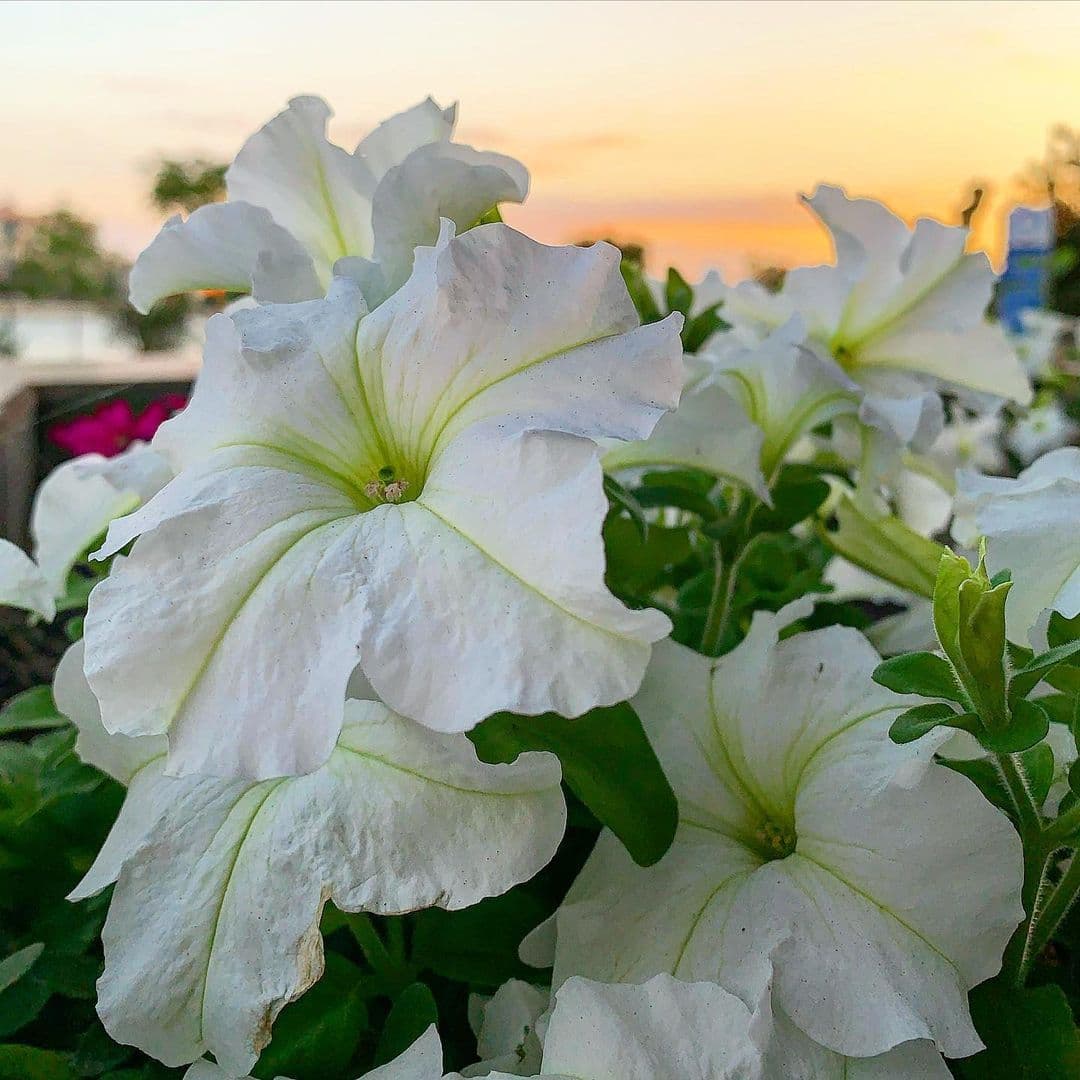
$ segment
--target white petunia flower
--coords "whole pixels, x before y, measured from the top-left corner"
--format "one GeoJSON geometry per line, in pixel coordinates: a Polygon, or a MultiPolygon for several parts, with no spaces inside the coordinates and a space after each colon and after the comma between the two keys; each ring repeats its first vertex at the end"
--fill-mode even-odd
{"type": "Polygon", "coordinates": [[[396,914],[431,906],[462,909],[531,877],[550,861],[563,835],[566,814],[558,760],[549,753],[524,753],[511,765],[482,764],[466,736],[432,733],[373,700],[348,700],[338,745],[323,768],[302,777],[259,782],[165,775],[165,739],[108,735],[82,672],[81,643],[64,654],[53,685],[58,707],[77,724],[79,756],[130,786],[121,813],[92,868],[71,896],[81,899],[117,882],[104,928],[105,971],[98,985],[98,1012],[115,1040],[137,1046],[169,1065],[185,1064],[209,1051],[236,1076],[252,1068],[280,1009],[320,978],[323,962],[320,916],[327,899],[343,910],[396,914]]]}
{"type": "Polygon", "coordinates": [[[284,302],[322,297],[340,260],[348,260],[339,270],[360,278],[370,307],[380,303],[409,277],[415,247],[435,243],[443,217],[465,230],[502,201],[522,202],[528,190],[528,173],[516,160],[451,142],[457,108],[442,110],[430,99],[388,119],[362,140],[352,154],[328,141],[325,129],[332,110],[319,97],[292,98],[287,108],[246,141],[226,175],[229,202],[201,207],[186,220],[173,216],[137,261],[130,275],[130,302],[143,313],[157,300],[176,292],[210,288],[253,293],[258,300],[284,302]]]}
{"type": "Polygon", "coordinates": [[[56,607],[53,592],[37,564],[17,545],[8,540],[0,538],[0,605],[16,607],[33,613],[48,621],[55,617],[56,607]]]}
{"type": "Polygon", "coordinates": [[[496,1071],[518,1076],[532,1076],[539,1072],[542,1059],[542,1046],[537,1023],[550,1008],[551,992],[516,978],[504,984],[489,998],[485,999],[476,994],[469,996],[469,1021],[477,1037],[477,1052],[481,1062],[462,1071],[464,1077],[485,1077],[496,1071]]]}
{"type": "Polygon", "coordinates": [[[606,590],[600,528],[606,509],[595,437],[642,438],[678,399],[680,369],[679,316],[640,328],[612,246],[547,248],[500,224],[480,227],[424,253],[407,285],[367,317],[353,283],[342,281],[325,301],[264,307],[210,320],[204,370],[186,410],[160,429],[156,442],[180,473],[148,506],[111,526],[103,555],[141,538],[91,595],[86,626],[87,673],[111,731],[129,734],[169,733],[171,770],[266,777],[317,769],[336,743],[346,681],[357,663],[388,706],[438,731],[465,731],[495,710],[572,715],[623,700],[638,688],[653,642],[668,633],[669,621],[658,612],[629,610],[606,590]]]}
{"type": "Polygon", "coordinates": [[[804,334],[800,320],[795,318],[758,344],[749,345],[734,335],[721,335],[711,349],[695,357],[678,410],[663,417],[647,441],[620,444],[605,453],[604,468],[612,472],[639,467],[695,467],[737,483],[768,502],[768,483],[798,440],[820,424],[857,410],[854,386],[837,366],[822,359],[801,344],[804,334]]]}
{"type": "Polygon", "coordinates": [[[923,454],[910,453],[903,456],[900,465],[884,482],[894,501],[897,516],[922,536],[932,536],[946,529],[952,516],[956,470],[963,468],[992,472],[1002,471],[1008,466],[1001,440],[1004,423],[999,411],[983,416],[959,415],[946,425],[931,447],[923,454]]]}
{"type": "Polygon", "coordinates": [[[1010,640],[1024,641],[1048,608],[1070,619],[1080,613],[1080,534],[1076,528],[1080,517],[1080,448],[1065,447],[1043,455],[1014,479],[984,476],[971,472],[959,472],[953,537],[961,546],[975,547],[981,535],[988,540],[987,565],[992,575],[1008,568],[1014,581],[1005,606],[1010,640]]]}
{"type": "Polygon", "coordinates": [[[68,575],[75,564],[104,533],[112,520],[131,512],[154,495],[171,479],[172,473],[164,459],[146,444],[137,443],[110,459],[97,454],[85,454],[55,468],[42,482],[34,498],[30,526],[34,556],[33,561],[11,542],[0,540],[0,603],[32,610],[49,621],[55,616],[55,602],[66,594],[68,575]]]}
{"type": "Polygon", "coordinates": [[[887,728],[910,701],[871,682],[879,657],[859,633],[837,626],[777,641],[780,628],[810,607],[801,600],[776,616],[757,614],[745,642],[716,662],[669,641],[658,647],[635,706],[680,802],[680,822],[673,846],[660,862],[646,870],[635,865],[611,834],[604,834],[556,916],[555,985],[574,974],[606,980],[639,981],[664,970],[684,979],[715,981],[747,1002],[757,1002],[771,982],[772,1008],[810,1039],[837,1054],[869,1058],[914,1040],[931,1040],[950,1057],[971,1054],[982,1047],[968,1013],[967,991],[998,971],[1004,946],[1021,918],[1022,851],[1015,829],[967,780],[932,761],[935,738],[901,747],[890,742],[887,728]]]}
{"type": "Polygon", "coordinates": [[[1008,445],[1024,465],[1028,465],[1043,454],[1075,442],[1080,434],[1080,427],[1066,413],[1059,399],[1052,397],[1048,400],[1035,406],[1019,419],[1008,435],[1008,445]]]}
{"type": "Polygon", "coordinates": [[[989,394],[1026,404],[1032,397],[1028,380],[1004,332],[984,319],[994,284],[994,274],[984,253],[964,254],[967,230],[923,218],[911,229],[877,201],[848,198],[840,188],[822,185],[806,202],[832,234],[836,252],[836,264],[790,270],[779,293],[772,293],[753,281],[728,289],[722,315],[738,334],[759,338],[797,314],[805,320],[811,342],[865,389],[860,418],[904,444],[926,445],[935,436],[941,417],[938,388],[989,394]]]}
{"type": "Polygon", "coordinates": [[[1053,372],[1058,351],[1070,335],[1075,335],[1079,320],[1060,313],[1043,309],[1030,309],[1022,312],[1020,318],[1024,328],[1022,333],[1010,335],[1011,340],[1025,369],[1032,378],[1039,379],[1045,378],[1053,372]]]}
{"type": "MultiPolygon", "coordinates": [[[[560,988],[545,1024],[543,1058],[538,1077],[546,1080],[750,1080],[761,1078],[761,1033],[752,1013],[743,1003],[714,984],[683,982],[661,975],[640,986],[599,984],[582,979],[570,979],[560,988]]],[[[461,1073],[441,1075],[438,1040],[433,1028],[393,1063],[367,1075],[367,1080],[461,1080],[461,1073]]],[[[489,1080],[511,1080],[519,1074],[492,1072],[489,1080]]]]}

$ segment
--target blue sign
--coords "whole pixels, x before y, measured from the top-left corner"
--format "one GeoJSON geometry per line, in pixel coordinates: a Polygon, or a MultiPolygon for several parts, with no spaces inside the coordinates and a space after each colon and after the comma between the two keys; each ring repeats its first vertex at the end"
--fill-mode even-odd
{"type": "Polygon", "coordinates": [[[1005,270],[1000,279],[997,296],[997,311],[1002,322],[1012,333],[1022,333],[1024,329],[1022,318],[1024,311],[1045,308],[1048,297],[1050,262],[1055,243],[1054,214],[1052,208],[1038,209],[1017,206],[1010,214],[1008,225],[1008,250],[1005,270]]]}

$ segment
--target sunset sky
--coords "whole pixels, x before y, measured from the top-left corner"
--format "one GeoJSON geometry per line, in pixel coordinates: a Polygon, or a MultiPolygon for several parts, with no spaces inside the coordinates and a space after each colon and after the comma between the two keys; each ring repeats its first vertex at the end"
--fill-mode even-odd
{"type": "Polygon", "coordinates": [[[508,220],[542,240],[557,242],[602,235],[645,243],[657,270],[673,262],[692,275],[713,264],[738,277],[757,266],[823,260],[829,253],[822,233],[795,198],[822,179],[886,201],[908,218],[924,213],[955,221],[972,179],[989,181],[993,195],[978,238],[997,252],[1004,202],[1017,194],[1014,177],[1042,151],[1052,123],[1080,124],[1080,3],[500,3],[264,3],[5,3],[0,6],[0,201],[33,213],[64,203],[100,222],[106,243],[132,256],[151,238],[160,220],[146,197],[154,160],[163,155],[231,159],[242,140],[299,92],[322,94],[337,112],[331,133],[347,147],[382,118],[430,94],[443,103],[460,101],[460,140],[520,157],[533,173],[532,195],[508,220]]]}

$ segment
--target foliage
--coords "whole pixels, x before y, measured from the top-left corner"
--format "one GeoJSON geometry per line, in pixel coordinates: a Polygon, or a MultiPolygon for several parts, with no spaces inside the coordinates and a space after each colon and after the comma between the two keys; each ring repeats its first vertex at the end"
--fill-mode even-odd
{"type": "Polygon", "coordinates": [[[152,183],[151,200],[156,208],[164,212],[182,210],[189,214],[205,204],[221,200],[225,194],[225,175],[227,166],[198,159],[188,161],[171,159],[164,159],[158,166],[152,183]]]}
{"type": "Polygon", "coordinates": [[[31,300],[52,299],[78,301],[107,302],[119,293],[123,266],[99,247],[96,226],[67,210],[58,210],[39,219],[33,226],[21,257],[15,261],[6,277],[0,280],[0,292],[24,296],[31,300]]]}

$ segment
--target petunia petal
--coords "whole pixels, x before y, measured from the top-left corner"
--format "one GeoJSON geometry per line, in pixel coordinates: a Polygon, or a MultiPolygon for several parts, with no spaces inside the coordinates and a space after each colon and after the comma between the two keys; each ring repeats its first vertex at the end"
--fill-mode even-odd
{"type": "Polygon", "coordinates": [[[448,142],[452,136],[456,117],[456,105],[444,110],[429,97],[424,101],[385,120],[360,140],[354,152],[355,156],[362,159],[371,175],[379,182],[390,169],[399,164],[416,149],[434,142],[448,142]]]}
{"type": "Polygon", "coordinates": [[[642,438],[650,432],[663,411],[676,405],[681,387],[682,355],[678,334],[681,316],[642,328],[620,275],[618,250],[603,243],[587,248],[542,246],[502,224],[480,226],[445,242],[417,264],[410,282],[361,324],[357,347],[366,380],[380,386],[383,405],[408,457],[429,459],[458,433],[485,419],[499,418],[505,431],[552,428],[591,437],[642,438]]]}
{"type": "Polygon", "coordinates": [[[164,297],[191,290],[214,289],[243,293],[254,292],[260,299],[283,302],[308,299],[321,295],[324,289],[307,252],[291,234],[275,222],[267,209],[239,201],[223,204],[212,204],[196,209],[186,220],[177,215],[169,219],[149,246],[139,256],[129,275],[129,300],[143,314],[164,297]]]}
{"type": "Polygon", "coordinates": [[[612,837],[602,838],[556,915],[555,983],[575,973],[597,978],[639,980],[658,971],[715,982],[753,1003],[771,982],[774,1004],[815,1041],[842,1055],[874,1056],[913,1039],[932,1039],[949,1055],[966,1055],[980,1048],[967,1008],[967,990],[997,970],[1005,944],[1021,918],[1022,853],[1014,829],[968,782],[932,762],[935,740],[900,748],[887,738],[888,725],[908,700],[871,682],[879,657],[855,631],[835,627],[778,640],[780,628],[809,609],[804,600],[775,615],[757,614],[744,643],[712,665],[679,645],[658,648],[635,705],[680,801],[680,823],[672,848],[656,866],[638,869],[612,837]]]}
{"type": "Polygon", "coordinates": [[[737,400],[720,386],[705,386],[698,389],[685,392],[677,410],[662,417],[648,440],[611,443],[604,456],[604,468],[609,472],[645,467],[699,468],[741,484],[768,503],[769,497],[760,463],[764,433],[748,416],[737,400]]]}
{"type": "Polygon", "coordinates": [[[328,141],[325,129],[332,110],[319,97],[294,97],[286,108],[246,141],[226,175],[230,202],[245,202],[267,209],[275,222],[295,238],[311,257],[317,274],[324,287],[329,283],[332,265],[340,258],[352,254],[366,255],[372,251],[371,203],[376,181],[364,162],[328,141]]]}
{"type": "Polygon", "coordinates": [[[12,606],[32,612],[49,621],[55,617],[55,605],[54,592],[49,582],[36,563],[19,547],[10,541],[0,538],[0,605],[12,606]]]}
{"type": "Polygon", "coordinates": [[[221,1064],[241,1074],[252,1067],[279,1010],[317,980],[323,966],[319,919],[327,898],[343,910],[394,914],[434,905],[452,909],[466,907],[532,876],[553,856],[566,824],[558,761],[548,754],[523,754],[513,765],[483,765],[466,738],[434,735],[375,702],[349,702],[340,742],[325,767],[307,776],[254,783],[198,777],[175,779],[163,775],[159,760],[137,773],[113,833],[121,839],[101,856],[108,866],[92,870],[73,896],[85,896],[120,870],[103,936],[107,965],[99,986],[99,1013],[115,1039],[137,1045],[169,1065],[183,1064],[210,1050],[221,1064]]]}
{"type": "Polygon", "coordinates": [[[762,1057],[749,1009],[737,998],[711,983],[688,983],[661,974],[640,986],[606,985],[578,978],[569,979],[559,988],[544,1040],[543,1076],[587,1077],[591,1080],[745,1080],[758,1074],[762,1057]]]}
{"type": "Polygon", "coordinates": [[[1046,608],[1057,611],[1069,619],[1080,613],[1080,549],[1077,545],[1075,524],[1080,513],[1080,449],[1070,446],[1045,454],[1014,479],[981,476],[968,471],[959,471],[953,536],[961,543],[973,545],[981,534],[988,538],[988,561],[992,574],[1007,569],[1012,572],[1013,586],[1007,599],[1006,610],[1010,640],[1024,642],[1046,608]]]}
{"type": "Polygon", "coordinates": [[[461,232],[470,228],[486,213],[502,202],[521,203],[528,194],[529,174],[519,162],[505,155],[477,151],[467,146],[445,142],[434,142],[418,148],[387,172],[373,195],[372,222],[374,237],[374,260],[379,266],[383,287],[382,295],[365,295],[370,306],[375,307],[405,282],[411,271],[416,247],[432,245],[438,240],[441,219],[451,220],[461,232]]]}
{"type": "Polygon", "coordinates": [[[371,611],[379,613],[361,631],[361,664],[379,695],[405,714],[443,730],[466,730],[498,708],[532,715],[551,710],[572,717],[596,705],[623,701],[639,685],[652,643],[668,633],[668,619],[654,610],[633,611],[614,598],[603,584],[603,547],[596,524],[605,513],[597,448],[589,441],[555,433],[525,432],[508,439],[494,436],[490,429],[478,428],[455,440],[440,457],[418,500],[373,517],[371,548],[380,552],[379,564],[367,587],[371,611]],[[439,679],[416,678],[417,657],[439,657],[439,679]],[[559,542],[554,546],[544,523],[559,522],[559,542]]]}
{"type": "Polygon", "coordinates": [[[47,476],[36,492],[31,514],[31,526],[36,560],[47,580],[54,596],[63,596],[71,568],[105,532],[113,520],[132,511],[149,499],[171,479],[172,471],[161,455],[145,444],[133,444],[126,451],[111,458],[87,454],[60,465],[47,476]]]}
{"type": "Polygon", "coordinates": [[[109,734],[101,721],[100,708],[83,671],[85,642],[81,640],[71,645],[62,656],[54,675],[53,692],[58,709],[74,723],[78,731],[76,750],[80,758],[126,785],[130,783],[133,776],[152,760],[163,757],[167,750],[166,740],[159,736],[141,736],[133,737],[109,734]]]}

